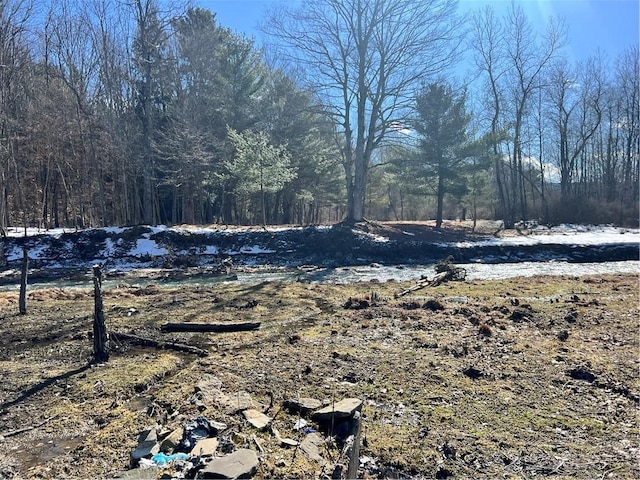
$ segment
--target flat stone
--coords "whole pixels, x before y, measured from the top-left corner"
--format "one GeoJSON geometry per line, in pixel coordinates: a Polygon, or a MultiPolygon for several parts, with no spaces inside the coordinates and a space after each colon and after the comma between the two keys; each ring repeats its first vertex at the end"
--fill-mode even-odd
{"type": "Polygon", "coordinates": [[[306,436],[301,443],[300,447],[307,456],[312,460],[314,460],[324,465],[325,460],[320,454],[320,449],[324,442],[324,440],[319,434],[315,433],[311,433],[306,436]]]}
{"type": "Polygon", "coordinates": [[[208,438],[199,440],[191,451],[190,454],[191,457],[200,456],[207,457],[214,456],[218,446],[219,442],[217,438],[208,438]]]}
{"type": "Polygon", "coordinates": [[[241,411],[252,408],[255,406],[254,402],[251,396],[248,392],[240,391],[235,393],[228,395],[226,404],[220,405],[225,408],[226,413],[231,414],[235,414],[241,411]]]}
{"type": "Polygon", "coordinates": [[[240,449],[227,456],[223,457],[214,457],[201,472],[201,478],[229,479],[244,478],[250,478],[255,474],[259,465],[259,460],[254,450],[247,449],[240,449]]]}
{"type": "Polygon", "coordinates": [[[233,415],[250,408],[254,408],[255,404],[250,394],[244,391],[233,393],[228,395],[214,388],[207,391],[205,394],[204,389],[197,393],[205,402],[207,404],[216,406],[226,414],[233,415]]]}
{"type": "Polygon", "coordinates": [[[305,398],[291,399],[285,400],[284,404],[285,408],[296,412],[305,413],[316,410],[322,407],[322,402],[318,399],[303,397],[305,398]]]}
{"type": "Polygon", "coordinates": [[[282,438],[279,433],[279,432],[273,425],[271,429],[276,439],[282,446],[289,447],[293,447],[298,446],[298,442],[292,439],[286,438],[282,438]]]}
{"type": "Polygon", "coordinates": [[[174,430],[168,435],[166,436],[160,444],[160,449],[162,452],[169,453],[173,452],[180,443],[183,437],[183,428],[179,427],[174,430]]]}
{"type": "Polygon", "coordinates": [[[253,409],[248,409],[243,411],[243,414],[247,421],[255,428],[259,429],[263,429],[267,427],[272,420],[273,419],[257,410],[253,409]]]}
{"type": "Polygon", "coordinates": [[[332,420],[333,419],[347,418],[352,416],[357,411],[361,409],[363,402],[357,398],[347,398],[327,406],[313,413],[312,418],[317,421],[323,422],[332,420]]]}
{"type": "Polygon", "coordinates": [[[159,470],[158,468],[134,468],[136,469],[129,470],[118,475],[116,478],[124,480],[156,480],[159,470]]]}
{"type": "Polygon", "coordinates": [[[145,458],[154,455],[160,451],[160,446],[157,441],[157,431],[155,427],[144,431],[139,436],[138,441],[138,445],[135,450],[131,454],[131,459],[135,462],[139,461],[141,458],[145,458]]]}

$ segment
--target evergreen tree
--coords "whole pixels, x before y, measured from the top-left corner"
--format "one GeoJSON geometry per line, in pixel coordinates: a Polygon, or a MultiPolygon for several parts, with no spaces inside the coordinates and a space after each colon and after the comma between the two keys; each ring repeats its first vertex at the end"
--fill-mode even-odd
{"type": "Polygon", "coordinates": [[[275,146],[269,143],[269,137],[262,131],[255,132],[249,131],[239,133],[229,128],[229,137],[235,148],[236,152],[235,158],[227,163],[227,167],[231,175],[236,181],[236,191],[241,194],[260,193],[262,220],[264,226],[266,221],[265,197],[267,193],[275,193],[283,189],[285,185],[295,177],[295,172],[291,167],[290,157],[284,146],[275,146]]]}
{"type": "Polygon", "coordinates": [[[436,228],[441,228],[443,217],[443,207],[445,194],[452,194],[459,198],[466,192],[465,179],[466,161],[470,153],[469,147],[470,141],[467,129],[471,118],[465,110],[465,93],[456,94],[450,86],[438,83],[432,83],[421,90],[416,97],[416,109],[417,117],[414,122],[414,128],[418,136],[418,152],[412,164],[412,169],[415,176],[427,182],[436,181],[435,192],[437,201],[436,214],[436,228]]]}

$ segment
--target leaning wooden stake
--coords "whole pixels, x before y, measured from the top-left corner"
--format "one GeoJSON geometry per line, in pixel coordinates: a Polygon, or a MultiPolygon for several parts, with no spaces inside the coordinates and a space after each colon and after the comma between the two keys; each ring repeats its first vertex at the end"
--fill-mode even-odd
{"type": "Polygon", "coordinates": [[[94,360],[97,362],[104,362],[108,360],[109,354],[109,348],[103,308],[101,283],[102,279],[102,274],[100,265],[95,265],[93,269],[94,295],[94,311],[93,334],[93,348],[94,360]]]}
{"type": "Polygon", "coordinates": [[[25,245],[23,248],[23,254],[21,274],[21,279],[19,299],[19,312],[22,316],[27,313],[27,302],[26,295],[27,297],[26,289],[27,291],[28,272],[29,260],[27,247],[25,245]]]}

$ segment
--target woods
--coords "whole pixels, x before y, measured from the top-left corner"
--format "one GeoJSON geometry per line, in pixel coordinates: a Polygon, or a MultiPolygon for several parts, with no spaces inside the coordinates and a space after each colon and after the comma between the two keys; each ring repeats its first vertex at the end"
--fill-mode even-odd
{"type": "Polygon", "coordinates": [[[176,9],[159,0],[137,0],[127,3],[110,0],[6,0],[0,3],[0,231],[19,226],[86,228],[109,225],[162,224],[304,224],[364,220],[414,220],[476,217],[503,219],[507,227],[519,221],[611,223],[637,225],[640,169],[639,68],[637,43],[614,59],[599,51],[586,60],[573,63],[567,54],[567,31],[559,18],[544,31],[533,26],[516,3],[501,17],[491,7],[461,18],[454,1],[324,0],[277,13],[263,27],[270,42],[263,47],[218,23],[214,12],[201,8],[176,9]],[[445,168],[415,170],[415,159],[422,155],[425,165],[443,165],[434,151],[423,147],[435,124],[447,125],[456,114],[446,110],[427,125],[419,104],[431,85],[442,89],[464,108],[465,135],[452,137],[445,168]],[[478,78],[468,85],[455,76],[462,62],[461,49],[471,54],[478,78]]]}

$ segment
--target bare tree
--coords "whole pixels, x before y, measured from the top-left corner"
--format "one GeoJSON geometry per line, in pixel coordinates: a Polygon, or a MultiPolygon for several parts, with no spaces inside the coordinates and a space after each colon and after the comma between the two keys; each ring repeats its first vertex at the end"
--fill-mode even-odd
{"type": "Polygon", "coordinates": [[[5,229],[10,221],[11,208],[10,203],[11,196],[20,199],[24,219],[26,214],[23,190],[19,175],[15,151],[15,145],[21,126],[21,120],[28,95],[28,86],[31,67],[31,58],[27,43],[27,32],[33,9],[31,0],[0,0],[0,234],[4,234],[5,229]]]}
{"type": "MultiPolygon", "coordinates": [[[[583,154],[588,143],[599,127],[602,116],[602,107],[601,103],[604,90],[602,64],[598,57],[593,57],[573,72],[565,60],[556,63],[549,78],[549,85],[546,90],[552,106],[552,113],[551,118],[557,134],[558,150],[558,166],[560,173],[561,196],[563,201],[568,200],[573,179],[579,175],[578,169],[580,160],[585,158],[583,154]]],[[[586,168],[582,167],[583,176],[586,168]]]]}
{"type": "Polygon", "coordinates": [[[526,221],[528,213],[526,189],[527,181],[524,147],[525,124],[535,93],[542,88],[545,71],[562,48],[565,37],[565,29],[562,22],[552,20],[542,36],[536,32],[519,5],[512,3],[502,22],[494,16],[492,9],[488,7],[482,12],[477,13],[474,22],[474,38],[472,44],[476,54],[476,63],[487,76],[491,95],[493,116],[491,126],[496,139],[505,137],[499,134],[501,130],[508,132],[509,142],[503,145],[507,152],[501,152],[496,142],[494,151],[508,157],[508,167],[505,172],[503,161],[496,170],[499,195],[503,208],[505,227],[513,226],[517,217],[526,221]]]}
{"type": "Polygon", "coordinates": [[[486,86],[487,93],[484,97],[483,108],[491,114],[490,122],[491,144],[493,152],[496,186],[499,204],[503,218],[511,218],[509,212],[511,208],[510,193],[504,183],[506,176],[502,152],[500,145],[503,139],[505,129],[502,123],[504,96],[502,89],[502,77],[506,75],[508,69],[503,52],[503,25],[491,7],[487,6],[484,10],[477,12],[472,18],[472,30],[470,46],[474,51],[474,57],[476,65],[480,71],[486,75],[486,86]]]}
{"type": "Polygon", "coordinates": [[[637,44],[628,48],[618,59],[616,66],[616,82],[619,88],[622,105],[619,123],[624,144],[622,151],[623,161],[623,182],[622,202],[638,204],[640,176],[640,54],[637,44]]]}
{"type": "Polygon", "coordinates": [[[563,25],[559,23],[551,22],[543,37],[539,40],[521,7],[512,3],[506,21],[505,37],[507,58],[514,76],[509,83],[513,113],[513,120],[514,124],[510,160],[511,188],[512,192],[516,192],[517,204],[520,210],[520,219],[526,221],[528,216],[527,209],[527,199],[525,185],[525,171],[523,161],[523,123],[533,96],[534,92],[543,86],[542,81],[545,69],[558,53],[559,49],[563,46],[565,33],[563,25]]]}
{"type": "Polygon", "coordinates": [[[414,92],[420,82],[441,72],[454,61],[462,32],[459,20],[455,13],[456,2],[452,0],[417,0],[411,1],[381,0],[321,0],[307,2],[298,10],[287,10],[271,16],[266,30],[276,41],[278,45],[287,47],[283,52],[291,61],[304,66],[308,82],[320,97],[326,111],[332,116],[340,139],[346,176],[347,204],[347,221],[363,221],[367,176],[374,151],[398,125],[405,125],[414,92]]]}

